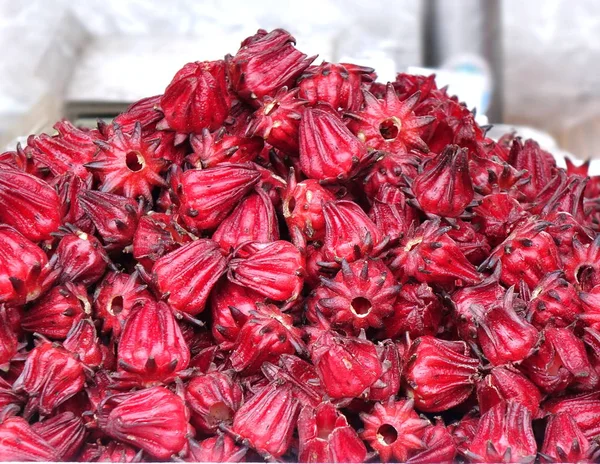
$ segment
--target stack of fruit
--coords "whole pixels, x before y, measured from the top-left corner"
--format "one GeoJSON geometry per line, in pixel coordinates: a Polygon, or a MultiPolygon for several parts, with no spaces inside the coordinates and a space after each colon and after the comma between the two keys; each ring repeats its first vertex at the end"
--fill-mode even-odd
{"type": "Polygon", "coordinates": [[[311,64],[286,30],[260,31],[243,41],[238,53],[219,61],[186,63],[163,93],[137,102],[113,120],[90,131],[59,121],[56,135],[31,135],[25,145],[0,157],[0,460],[107,461],[165,460],[206,461],[276,460],[315,462],[407,461],[413,463],[466,461],[478,462],[589,461],[597,458],[600,417],[600,179],[586,177],[586,167],[562,169],[534,142],[509,134],[495,143],[466,107],[427,77],[399,74],[393,83],[378,83],[373,69],[349,64],[311,64]]]}

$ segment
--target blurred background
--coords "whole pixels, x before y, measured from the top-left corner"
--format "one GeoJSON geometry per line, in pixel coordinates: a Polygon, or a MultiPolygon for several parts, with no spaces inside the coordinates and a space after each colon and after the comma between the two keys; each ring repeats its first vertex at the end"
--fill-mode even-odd
{"type": "Polygon", "coordinates": [[[600,156],[600,106],[600,2],[593,0],[445,0],[307,0],[299,1],[187,0],[154,1],[142,0],[25,0],[19,2],[0,0],[0,149],[12,143],[20,136],[46,129],[62,116],[81,122],[112,116],[137,99],[161,93],[179,68],[186,62],[221,58],[224,54],[237,52],[240,41],[260,28],[287,28],[297,39],[297,48],[310,55],[319,54],[318,60],[351,62],[375,67],[381,81],[393,80],[396,72],[437,73],[439,85],[450,85],[450,91],[477,109],[479,121],[493,123],[498,133],[515,124],[534,136],[548,149],[569,151],[581,159],[600,156]]]}

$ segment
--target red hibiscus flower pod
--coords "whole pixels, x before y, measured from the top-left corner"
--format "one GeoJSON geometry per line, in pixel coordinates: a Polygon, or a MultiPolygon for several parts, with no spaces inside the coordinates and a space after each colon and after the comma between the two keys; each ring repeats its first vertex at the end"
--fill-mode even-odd
{"type": "Polygon", "coordinates": [[[228,278],[231,282],[248,288],[262,295],[275,301],[293,301],[298,297],[304,283],[305,261],[299,250],[289,242],[280,240],[268,243],[249,242],[239,247],[234,253],[229,265],[228,278]]]}
{"type": "Polygon", "coordinates": [[[59,282],[63,283],[70,282],[86,285],[94,284],[97,281],[104,275],[109,259],[100,241],[94,236],[77,229],[73,229],[71,233],[65,233],[62,237],[59,243],[53,258],[56,262],[55,266],[59,271],[59,282]]]}
{"type": "Polygon", "coordinates": [[[181,331],[169,306],[162,302],[156,303],[148,300],[133,308],[125,322],[118,346],[118,378],[121,383],[143,386],[149,386],[161,383],[168,383],[173,381],[180,371],[188,367],[190,359],[190,352],[181,331]]]}
{"type": "Polygon", "coordinates": [[[71,412],[65,412],[31,425],[32,429],[54,448],[62,460],[69,461],[75,457],[82,446],[86,436],[86,430],[82,420],[71,412]]]}
{"type": "Polygon", "coordinates": [[[193,315],[197,315],[203,311],[210,292],[220,277],[226,271],[227,261],[217,243],[208,239],[199,239],[165,255],[156,261],[152,269],[151,280],[158,293],[162,295],[174,310],[193,315]]]}
{"type": "Polygon", "coordinates": [[[542,398],[542,395],[537,387],[525,376],[515,369],[508,366],[499,366],[493,368],[486,377],[479,381],[477,385],[477,394],[478,402],[481,413],[485,413],[494,406],[503,401],[515,401],[521,403],[530,410],[533,417],[537,416],[542,398]]]}
{"type": "Polygon", "coordinates": [[[15,416],[4,419],[0,424],[0,442],[2,445],[0,448],[0,461],[45,461],[49,462],[54,461],[60,461],[61,457],[53,445],[49,443],[37,433],[32,428],[26,420],[20,417],[15,416]]]}
{"type": "Polygon", "coordinates": [[[98,407],[97,417],[99,428],[111,438],[133,445],[140,448],[150,455],[158,459],[165,460],[183,450],[187,441],[189,412],[182,399],[176,394],[163,387],[158,386],[142,390],[118,394],[107,397],[98,407]]]}

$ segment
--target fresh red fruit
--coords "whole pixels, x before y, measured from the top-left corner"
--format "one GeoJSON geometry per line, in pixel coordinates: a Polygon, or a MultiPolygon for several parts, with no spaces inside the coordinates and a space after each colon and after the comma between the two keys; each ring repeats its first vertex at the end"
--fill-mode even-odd
{"type": "Polygon", "coordinates": [[[513,140],[508,162],[518,170],[526,170],[528,173],[527,177],[529,181],[520,186],[519,190],[523,196],[526,202],[532,202],[535,198],[551,180],[553,171],[555,164],[554,159],[550,153],[543,151],[535,141],[529,139],[524,143],[518,137],[513,140]]]}
{"type": "Polygon", "coordinates": [[[311,341],[309,345],[310,357],[316,369],[324,389],[329,396],[334,399],[359,397],[382,376],[383,370],[375,345],[366,339],[363,333],[361,337],[343,336],[330,329],[315,328],[310,328],[311,341]]]}
{"type": "Polygon", "coordinates": [[[97,368],[101,366],[105,358],[104,345],[100,344],[96,328],[91,319],[82,319],[72,327],[65,340],[62,345],[66,350],[72,353],[87,366],[91,368],[97,368]]]}
{"type": "Polygon", "coordinates": [[[230,425],[236,412],[240,407],[243,401],[243,391],[241,387],[234,379],[230,373],[214,371],[192,378],[186,387],[185,394],[186,402],[191,412],[192,421],[195,427],[205,433],[213,433],[217,431],[220,424],[230,425]]]}
{"type": "Polygon", "coordinates": [[[28,239],[34,242],[50,240],[52,232],[56,232],[61,223],[61,204],[57,193],[52,187],[42,180],[19,170],[2,168],[0,174],[0,222],[13,227],[28,239]]]}
{"type": "Polygon", "coordinates": [[[375,345],[378,353],[382,368],[382,376],[370,387],[368,397],[372,401],[386,401],[391,397],[397,395],[400,389],[403,369],[400,351],[396,343],[389,339],[375,345]]]}
{"type": "Polygon", "coordinates": [[[25,461],[56,462],[61,460],[60,452],[56,448],[37,433],[33,429],[26,420],[20,417],[13,416],[5,419],[0,423],[0,442],[2,445],[0,448],[0,460],[9,462],[12,461],[25,461]]]}
{"type": "Polygon", "coordinates": [[[452,284],[459,280],[465,285],[472,285],[482,280],[473,265],[468,261],[456,243],[447,234],[449,227],[441,227],[439,220],[428,220],[416,228],[413,223],[406,235],[400,242],[398,246],[392,250],[391,255],[390,268],[395,272],[397,277],[403,282],[413,278],[420,282],[431,284],[452,284]]]}
{"type": "Polygon", "coordinates": [[[417,220],[417,211],[407,203],[405,194],[399,189],[389,184],[385,184],[381,186],[379,191],[373,200],[369,213],[369,217],[384,236],[389,237],[390,243],[397,243],[409,230],[411,224],[417,220]]]}
{"type": "Polygon", "coordinates": [[[238,95],[247,102],[256,106],[258,100],[267,95],[273,96],[281,88],[285,86],[292,88],[296,80],[316,57],[309,58],[294,47],[295,39],[286,31],[282,29],[274,29],[270,33],[260,28],[255,35],[247,38],[242,42],[241,47],[235,56],[226,56],[227,72],[233,88],[238,95]]]}
{"type": "Polygon", "coordinates": [[[405,376],[407,384],[407,395],[414,400],[416,409],[426,412],[440,412],[451,408],[465,401],[472,393],[479,376],[480,361],[470,356],[470,351],[465,342],[455,342],[438,339],[431,336],[423,336],[415,340],[411,345],[406,357],[405,376]]]}
{"type": "Polygon", "coordinates": [[[217,243],[209,239],[199,239],[183,246],[165,255],[156,261],[152,269],[152,273],[150,277],[151,282],[156,291],[174,310],[192,315],[197,315],[203,311],[211,290],[222,274],[226,271],[227,261],[217,243]]]}
{"type": "Polygon", "coordinates": [[[318,311],[330,321],[333,326],[354,332],[371,327],[379,328],[383,326],[385,318],[391,315],[394,310],[393,305],[400,288],[396,283],[390,270],[379,260],[363,259],[349,264],[346,260],[342,260],[341,267],[334,279],[321,278],[321,286],[316,289],[318,297],[318,311]]]}
{"type": "Polygon", "coordinates": [[[142,390],[116,394],[108,397],[98,405],[97,419],[100,429],[111,438],[136,446],[157,459],[165,460],[182,451],[186,444],[186,436],[188,432],[188,423],[189,413],[182,399],[176,394],[163,387],[157,386],[142,390]]]}
{"type": "Polygon", "coordinates": [[[220,433],[218,435],[205,439],[199,442],[191,438],[189,438],[187,455],[183,458],[187,462],[195,462],[231,463],[244,462],[247,448],[236,445],[234,439],[227,435],[220,433]]]}
{"type": "Polygon", "coordinates": [[[405,462],[413,451],[423,450],[425,446],[423,439],[425,430],[429,422],[420,418],[413,409],[413,402],[409,400],[401,400],[397,401],[391,397],[387,403],[375,403],[371,413],[361,413],[360,417],[364,423],[364,430],[360,436],[376,451],[383,462],[398,461],[405,462]]]}
{"type": "Polygon", "coordinates": [[[298,249],[291,243],[281,240],[268,243],[249,242],[240,246],[234,253],[229,265],[227,277],[230,281],[247,288],[275,301],[293,301],[297,299],[302,289],[305,264],[304,258],[298,249]]]}
{"type": "Polygon", "coordinates": [[[495,366],[513,362],[519,362],[531,355],[537,345],[540,336],[538,331],[526,320],[517,314],[514,305],[515,296],[512,287],[506,293],[502,301],[493,305],[487,310],[481,306],[474,305],[470,307],[474,315],[474,321],[477,328],[477,339],[485,357],[495,366]]]}
{"type": "Polygon", "coordinates": [[[162,302],[156,303],[150,300],[146,300],[132,309],[126,320],[118,343],[118,369],[116,377],[121,384],[146,387],[163,383],[169,383],[175,380],[181,371],[188,367],[190,359],[190,350],[185,341],[171,309],[167,304],[162,302]]]}
{"type": "Polygon", "coordinates": [[[226,128],[222,127],[212,134],[208,129],[203,129],[201,134],[194,134],[190,136],[190,144],[194,152],[185,157],[189,163],[196,168],[208,168],[225,163],[243,163],[252,161],[259,155],[263,148],[264,143],[259,137],[251,136],[246,136],[234,133],[228,133],[226,128]]]}
{"type": "Polygon", "coordinates": [[[548,326],[543,332],[543,339],[536,352],[527,358],[522,365],[523,370],[534,383],[543,391],[547,393],[553,393],[565,390],[569,385],[578,386],[582,389],[590,391],[596,388],[600,382],[600,378],[588,358],[583,341],[579,338],[568,328],[556,328],[548,326]]]}
{"type": "Polygon", "coordinates": [[[425,127],[433,122],[434,118],[430,116],[415,116],[414,109],[420,98],[420,93],[418,92],[403,100],[398,97],[392,85],[388,84],[382,100],[378,99],[368,91],[364,91],[364,105],[362,110],[356,111],[349,115],[351,119],[349,126],[353,133],[371,149],[389,152],[393,154],[403,155],[413,148],[425,153],[429,151],[428,146],[422,139],[425,127]]]}
{"type": "Polygon", "coordinates": [[[323,203],[323,214],[325,222],[325,236],[323,240],[323,251],[324,257],[328,262],[337,263],[344,259],[351,262],[366,256],[376,256],[381,249],[386,245],[387,241],[375,224],[371,221],[365,212],[354,202],[347,200],[339,200],[323,203]]]}
{"type": "Polygon", "coordinates": [[[213,322],[212,327],[212,335],[217,343],[221,345],[223,349],[230,349],[236,342],[240,329],[249,318],[252,311],[256,310],[256,303],[264,303],[265,297],[254,291],[239,285],[233,283],[228,280],[222,280],[214,289],[211,294],[211,306],[213,322]]]}
{"type": "Polygon", "coordinates": [[[62,219],[61,221],[64,226],[70,229],[79,230],[90,233],[94,233],[94,225],[81,206],[78,197],[84,190],[89,190],[92,186],[92,177],[86,180],[82,179],[70,171],[54,178],[50,184],[56,189],[60,202],[62,219]]]}
{"type": "Polygon", "coordinates": [[[414,152],[400,154],[386,153],[372,164],[368,169],[364,177],[364,191],[368,198],[375,198],[383,186],[388,185],[394,187],[403,188],[408,187],[408,180],[414,178],[418,173],[418,169],[421,163],[421,156],[414,152]]]}
{"type": "Polygon", "coordinates": [[[468,151],[455,145],[449,145],[438,155],[425,164],[424,171],[413,179],[412,190],[422,210],[427,213],[445,217],[459,217],[474,198],[473,185],[469,174],[468,159],[468,151]]]}
{"type": "Polygon", "coordinates": [[[542,462],[554,463],[559,462],[592,462],[596,460],[598,456],[598,447],[596,443],[591,443],[585,436],[571,415],[567,412],[563,412],[549,417],[540,454],[542,462]]]}
{"type": "Polygon", "coordinates": [[[158,157],[156,152],[161,140],[148,140],[142,137],[142,128],[138,122],[131,133],[123,132],[122,127],[115,127],[113,135],[105,142],[98,142],[100,149],[94,160],[86,164],[87,168],[98,173],[101,180],[99,191],[121,194],[127,197],[134,198],[142,197],[148,201],[152,201],[152,188],[157,187],[166,187],[166,183],[160,174],[167,169],[167,163],[165,159],[158,157]]]}
{"type": "Polygon", "coordinates": [[[492,246],[497,246],[507,238],[514,228],[527,214],[521,205],[507,193],[492,193],[482,198],[480,203],[473,208],[473,213],[472,224],[477,227],[479,231],[485,235],[492,246]]]}
{"type": "Polygon", "coordinates": [[[98,443],[87,443],[79,457],[80,462],[111,462],[130,463],[141,462],[142,456],[142,451],[130,446],[117,441],[110,441],[106,446],[98,443]]]}
{"type": "Polygon", "coordinates": [[[18,392],[23,391],[31,397],[27,408],[33,413],[38,409],[41,415],[50,415],[54,409],[83,389],[85,381],[84,366],[72,354],[60,347],[55,347],[51,342],[43,342],[35,348],[28,354],[23,371],[13,385],[13,389],[18,392]]]}
{"type": "Polygon", "coordinates": [[[288,91],[288,87],[281,87],[274,96],[267,95],[259,102],[259,107],[254,114],[246,132],[247,137],[262,137],[265,142],[286,154],[296,156],[299,151],[299,129],[306,101],[298,98],[298,88],[288,91]]]}
{"type": "Polygon", "coordinates": [[[366,448],[354,429],[350,427],[345,416],[329,403],[322,403],[315,409],[308,407],[303,408],[298,419],[299,448],[298,455],[299,462],[310,463],[326,462],[339,463],[359,463],[365,461],[367,453],[366,448]]]}
{"type": "Polygon", "coordinates": [[[287,187],[283,199],[283,214],[293,239],[295,231],[299,231],[306,239],[311,241],[322,240],[325,235],[325,222],[322,204],[330,201],[334,201],[335,197],[330,191],[326,189],[315,179],[307,179],[301,182],[297,182],[293,170],[289,177],[287,187]]]}
{"type": "Polygon", "coordinates": [[[141,217],[138,223],[133,239],[133,256],[146,270],[150,270],[155,261],[164,255],[178,248],[184,244],[192,241],[192,236],[182,227],[177,222],[179,216],[152,212],[141,217]]]}
{"type": "Polygon", "coordinates": [[[83,421],[70,412],[65,412],[31,425],[33,430],[44,439],[48,444],[54,448],[61,460],[70,461],[75,457],[82,446],[86,437],[86,431],[83,421]]]}
{"type": "Polygon", "coordinates": [[[172,183],[179,200],[179,213],[185,225],[194,233],[201,231],[215,229],[229,214],[233,209],[251,190],[258,182],[261,174],[249,164],[236,164],[224,163],[208,169],[191,169],[182,174],[179,182],[176,178],[177,176],[172,177],[172,183]]]}
{"type": "Polygon", "coordinates": [[[292,438],[299,412],[299,403],[291,388],[286,385],[281,385],[276,381],[266,385],[256,392],[235,414],[232,428],[232,432],[241,439],[246,440],[251,447],[260,453],[275,458],[279,458],[291,447],[292,438]]]}
{"type": "Polygon", "coordinates": [[[477,462],[515,462],[530,463],[534,462],[537,452],[537,447],[533,433],[530,411],[520,403],[510,401],[508,402],[501,402],[482,415],[476,433],[465,454],[468,459],[477,462]]]}
{"type": "Polygon", "coordinates": [[[65,283],[64,285],[56,286],[38,300],[24,315],[22,322],[23,329],[30,332],[34,332],[54,340],[60,340],[66,338],[73,325],[83,318],[91,317],[91,303],[84,285],[79,284],[65,283]]]}
{"type": "Polygon", "coordinates": [[[131,244],[141,213],[139,206],[134,199],[120,196],[115,194],[89,190],[84,190],[78,197],[83,209],[94,224],[107,249],[112,250],[122,249],[131,244]]]}
{"type": "Polygon", "coordinates": [[[70,282],[85,285],[90,285],[96,282],[103,276],[110,261],[101,243],[94,235],[86,233],[78,229],[70,229],[64,233],[57,247],[53,260],[55,263],[55,267],[59,272],[58,280],[62,283],[70,282]]]}
{"type": "Polygon", "coordinates": [[[346,126],[341,118],[332,112],[319,108],[306,108],[300,123],[299,136],[300,165],[303,172],[307,177],[321,181],[342,181],[354,176],[365,163],[371,158],[366,147],[346,126]]]}
{"type": "Polygon", "coordinates": [[[550,399],[543,404],[544,411],[553,414],[567,413],[571,415],[580,429],[588,440],[594,439],[600,435],[600,396],[597,391],[583,394],[559,397],[550,399]]]}
{"type": "Polygon", "coordinates": [[[194,62],[186,64],[183,68],[178,71],[160,99],[159,107],[165,117],[156,125],[157,129],[174,131],[179,135],[175,143],[182,142],[189,133],[200,133],[203,129],[216,130],[223,124],[227,117],[230,107],[231,99],[226,78],[226,66],[223,60],[216,61],[194,62]]]}
{"type": "Polygon", "coordinates": [[[293,326],[293,318],[288,314],[283,313],[274,305],[266,305],[258,303],[255,310],[250,311],[248,320],[242,325],[230,358],[231,365],[237,372],[254,373],[259,371],[264,362],[276,363],[282,354],[304,353],[306,349],[302,340],[302,330],[293,326]]]}
{"type": "Polygon", "coordinates": [[[568,281],[564,279],[564,273],[560,271],[555,271],[547,274],[539,283],[532,293],[528,305],[528,312],[531,316],[531,322],[538,328],[542,328],[549,324],[556,327],[565,327],[573,323],[583,311],[582,304],[575,289],[568,281]]]}
{"type": "Polygon", "coordinates": [[[138,302],[142,303],[151,299],[151,295],[140,282],[137,273],[131,274],[116,272],[110,272],[105,277],[96,287],[94,294],[94,301],[93,305],[96,317],[102,322],[102,329],[103,333],[108,333],[112,332],[115,337],[119,337],[125,321],[128,317],[132,309],[138,302]]]}
{"type": "Polygon", "coordinates": [[[22,304],[36,300],[53,282],[55,274],[50,271],[47,257],[43,250],[22,235],[15,229],[7,225],[0,224],[0,303],[22,304]]]}
{"type": "Polygon", "coordinates": [[[561,268],[557,247],[552,237],[545,230],[549,224],[532,218],[515,228],[508,238],[494,249],[482,266],[490,268],[500,262],[501,268],[500,281],[507,286],[518,285],[523,281],[530,289],[535,288],[547,272],[556,270],[561,268]]]}
{"type": "MultiPolygon", "coordinates": [[[[0,304],[0,371],[4,371],[8,370],[11,361],[16,354],[19,348],[18,336],[16,331],[11,324],[11,313],[12,309],[7,307],[3,304],[0,304]]],[[[0,411],[2,410],[1,403],[0,405],[0,411]]]]}
{"type": "Polygon", "coordinates": [[[486,412],[499,403],[505,401],[515,401],[520,403],[531,411],[532,416],[536,417],[540,408],[540,404],[542,399],[542,395],[535,384],[517,370],[509,366],[499,366],[493,368],[485,377],[477,383],[477,397],[480,410],[482,414],[486,412]]]}
{"type": "Polygon", "coordinates": [[[432,288],[424,283],[419,284],[415,283],[408,283],[403,285],[393,306],[393,313],[384,322],[382,330],[383,337],[396,338],[401,338],[406,332],[412,337],[418,337],[424,335],[436,335],[438,331],[444,312],[441,302],[433,292],[432,288]]]}
{"type": "Polygon", "coordinates": [[[72,172],[82,179],[87,179],[91,176],[84,165],[92,159],[97,150],[96,142],[99,137],[92,131],[76,127],[69,121],[61,120],[53,126],[59,134],[52,136],[44,134],[27,137],[27,156],[31,158],[38,164],[50,171],[52,175],[59,176],[68,172],[72,172]]]}
{"type": "Polygon", "coordinates": [[[227,218],[220,223],[212,237],[221,247],[225,251],[232,251],[247,242],[253,241],[261,243],[266,243],[279,240],[279,231],[277,217],[272,201],[264,190],[257,188],[255,192],[251,194],[240,202],[227,218]]]}
{"type": "Polygon", "coordinates": [[[312,106],[321,103],[327,103],[335,109],[342,111],[358,111],[364,101],[362,90],[364,84],[373,81],[372,74],[374,70],[368,67],[345,63],[332,63],[324,62],[317,66],[311,66],[300,77],[298,84],[300,92],[300,97],[306,99],[312,106]]]}

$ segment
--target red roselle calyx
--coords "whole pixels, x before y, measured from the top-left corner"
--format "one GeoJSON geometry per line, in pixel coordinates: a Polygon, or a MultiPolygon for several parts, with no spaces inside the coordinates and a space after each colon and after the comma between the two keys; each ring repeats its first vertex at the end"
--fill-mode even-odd
{"type": "Polygon", "coordinates": [[[25,330],[38,333],[51,339],[65,339],[72,326],[82,319],[91,315],[91,303],[88,297],[86,289],[83,285],[66,284],[59,286],[55,286],[35,303],[26,313],[22,321],[22,326],[25,330]]]}
{"type": "Polygon", "coordinates": [[[62,348],[53,346],[50,342],[43,342],[30,353],[20,376],[13,385],[14,391],[23,391],[31,397],[28,407],[33,413],[37,409],[42,415],[49,415],[58,406],[82,390],[85,382],[84,365],[71,354],[62,348]]]}
{"type": "Polygon", "coordinates": [[[38,242],[51,239],[51,234],[57,230],[61,222],[61,211],[59,198],[55,190],[44,181],[24,172],[14,169],[3,169],[0,172],[0,222],[12,226],[28,239],[34,242],[38,242]]]}
{"type": "Polygon", "coordinates": [[[520,403],[510,401],[499,403],[482,416],[476,433],[467,450],[464,454],[469,459],[478,462],[533,462],[536,456],[537,448],[532,428],[530,411],[520,403]]]}
{"type": "Polygon", "coordinates": [[[319,103],[327,103],[335,109],[343,111],[358,111],[363,103],[363,85],[372,81],[372,73],[375,71],[371,68],[345,63],[332,63],[324,62],[320,65],[309,67],[299,80],[300,97],[305,99],[312,105],[319,103]]]}
{"type": "Polygon", "coordinates": [[[299,412],[299,403],[291,388],[285,385],[280,385],[275,381],[264,386],[251,397],[235,414],[231,431],[241,439],[245,440],[249,445],[260,453],[275,458],[281,457],[291,445],[293,433],[299,412]],[[273,428],[272,424],[279,424],[273,428]]]}
{"type": "Polygon", "coordinates": [[[424,449],[425,445],[423,441],[424,430],[430,423],[420,418],[413,409],[413,402],[409,400],[396,401],[391,397],[387,403],[375,403],[372,413],[361,413],[360,416],[364,423],[364,430],[361,435],[379,455],[383,462],[398,461],[406,461],[411,451],[424,449]]]}
{"type": "Polygon", "coordinates": [[[349,426],[345,416],[336,410],[334,406],[329,403],[322,403],[315,409],[308,407],[303,407],[298,420],[299,446],[299,462],[364,462],[367,452],[366,448],[354,429],[349,426]]]}
{"type": "Polygon", "coordinates": [[[427,412],[437,412],[444,411],[461,403],[470,396],[479,377],[480,361],[470,356],[470,350],[464,342],[454,342],[444,341],[428,335],[417,339],[413,342],[406,356],[407,362],[405,367],[407,386],[407,393],[414,401],[416,409],[427,412]]]}
{"type": "Polygon", "coordinates": [[[181,451],[186,444],[186,436],[188,432],[188,424],[189,412],[182,399],[176,394],[163,387],[158,386],[138,391],[117,394],[106,398],[98,407],[98,424],[101,430],[112,438],[128,443],[143,450],[153,457],[164,460],[181,451]]]}
{"type": "Polygon", "coordinates": [[[302,330],[293,326],[293,318],[288,314],[283,313],[274,305],[266,305],[258,303],[255,310],[250,311],[248,319],[241,327],[235,345],[235,349],[230,358],[233,367],[237,372],[253,373],[257,372],[265,362],[277,362],[282,354],[304,353],[306,349],[302,340],[302,330]]]}
{"type": "Polygon", "coordinates": [[[202,231],[215,229],[229,214],[236,205],[252,188],[260,180],[260,173],[250,165],[224,163],[209,169],[189,170],[179,176],[172,176],[172,185],[179,202],[179,213],[185,225],[194,233],[202,231]]]}
{"type": "Polygon", "coordinates": [[[59,272],[59,282],[65,283],[70,282],[88,285],[94,283],[102,277],[110,261],[101,243],[95,236],[76,229],[71,230],[67,229],[61,239],[57,247],[53,260],[55,263],[55,267],[59,272]]]}
{"type": "Polygon", "coordinates": [[[192,378],[186,388],[185,398],[192,415],[192,421],[196,428],[206,433],[216,432],[220,424],[231,424],[234,414],[241,406],[243,399],[243,392],[241,387],[234,379],[230,373],[214,371],[192,378]]]}
{"type": "Polygon", "coordinates": [[[349,130],[338,116],[330,111],[317,108],[313,109],[309,108],[304,111],[299,132],[300,165],[303,172],[307,177],[321,181],[345,180],[356,174],[369,157],[366,146],[355,136],[349,130]]]}
{"type": "Polygon", "coordinates": [[[199,239],[183,246],[178,249],[167,254],[156,261],[152,269],[151,276],[147,276],[159,295],[175,310],[192,315],[197,315],[203,311],[211,290],[226,269],[227,261],[217,243],[209,239],[199,239]]]}
{"type": "Polygon", "coordinates": [[[265,142],[289,155],[297,155],[299,151],[299,129],[306,101],[298,98],[298,88],[288,92],[287,87],[283,87],[273,96],[265,96],[261,102],[259,107],[253,115],[253,118],[246,131],[246,136],[261,136],[265,142]]]}
{"type": "Polygon", "coordinates": [[[214,233],[212,238],[220,245],[223,250],[230,251],[247,242],[252,241],[263,243],[273,242],[279,239],[279,231],[276,213],[271,200],[265,191],[257,187],[255,192],[244,199],[238,205],[232,212],[218,227],[214,233]]]}
{"type": "Polygon", "coordinates": [[[351,119],[350,128],[353,132],[369,148],[389,152],[393,154],[404,154],[411,148],[415,148],[426,154],[429,150],[427,145],[421,138],[425,127],[433,122],[435,118],[428,116],[415,116],[414,109],[420,97],[421,93],[417,92],[403,101],[399,99],[391,84],[388,84],[384,97],[381,101],[368,91],[364,91],[364,108],[349,115],[351,119]]]}
{"type": "Polygon", "coordinates": [[[126,384],[145,386],[171,382],[177,377],[178,373],[188,367],[190,359],[190,352],[170,307],[163,302],[156,303],[150,300],[146,300],[132,309],[124,325],[118,345],[118,370],[117,375],[119,382],[126,384]]]}
{"type": "Polygon", "coordinates": [[[276,301],[293,301],[299,296],[303,283],[305,263],[304,257],[296,247],[288,242],[280,240],[268,243],[249,242],[240,246],[234,253],[230,262],[227,276],[231,282],[248,288],[266,297],[276,301]]]}
{"type": "Polygon", "coordinates": [[[346,200],[339,200],[323,204],[323,212],[325,223],[325,235],[323,242],[324,258],[330,262],[340,262],[343,258],[350,262],[369,255],[376,256],[381,249],[385,246],[388,240],[360,207],[356,203],[346,200]]]}
{"type": "Polygon", "coordinates": [[[120,334],[124,323],[132,309],[139,302],[143,302],[151,299],[150,293],[146,290],[146,286],[141,283],[137,273],[131,274],[116,272],[109,272],[102,281],[96,287],[93,304],[95,315],[102,323],[102,332],[107,333],[112,332],[117,338],[120,334]]]}
{"type": "Polygon", "coordinates": [[[231,97],[228,91],[225,64],[221,59],[216,61],[195,62],[186,64],[174,77],[161,98],[159,106],[165,117],[157,125],[158,129],[174,131],[178,133],[179,141],[183,141],[188,133],[200,133],[204,127],[214,131],[221,126],[227,117],[229,110],[231,97]]]}
{"type": "Polygon", "coordinates": [[[27,421],[20,417],[9,417],[0,422],[0,442],[2,445],[0,448],[0,460],[5,461],[60,461],[61,457],[58,450],[38,433],[34,431],[27,421]]]}
{"type": "Polygon", "coordinates": [[[345,337],[330,329],[314,329],[310,335],[313,340],[309,345],[311,359],[327,394],[333,399],[359,397],[382,376],[383,371],[376,347],[373,343],[367,340],[363,333],[360,337],[345,337]]]}
{"type": "Polygon", "coordinates": [[[393,312],[385,321],[382,328],[382,333],[384,337],[397,338],[402,337],[406,332],[412,337],[418,337],[424,335],[436,335],[444,313],[444,309],[439,299],[434,293],[431,287],[424,283],[409,283],[402,286],[393,306],[393,312]]]}
{"type": "Polygon", "coordinates": [[[395,283],[392,273],[382,261],[365,259],[349,264],[346,260],[342,260],[340,269],[334,279],[321,278],[321,286],[316,289],[318,299],[317,303],[320,311],[334,326],[355,331],[371,327],[378,328],[382,327],[384,319],[392,314],[394,299],[400,290],[400,286],[395,283]]]}
{"type": "Polygon", "coordinates": [[[224,163],[242,163],[254,160],[259,154],[263,148],[264,142],[258,137],[246,137],[242,134],[232,133],[228,133],[226,128],[222,127],[212,134],[208,129],[203,129],[201,134],[194,134],[190,136],[190,142],[193,152],[186,157],[187,161],[193,166],[197,168],[209,168],[224,163]]]}
{"type": "Polygon", "coordinates": [[[43,250],[23,236],[15,229],[6,225],[0,225],[0,303],[22,304],[37,299],[44,290],[51,284],[54,277],[49,269],[47,257],[43,250]]]}
{"type": "Polygon", "coordinates": [[[198,442],[191,437],[188,441],[188,450],[184,459],[187,462],[226,462],[231,463],[244,462],[247,448],[236,445],[235,440],[228,435],[220,433],[217,435],[198,442]]]}
{"type": "Polygon", "coordinates": [[[297,182],[293,169],[289,177],[287,186],[283,200],[283,214],[293,239],[296,230],[301,232],[305,236],[307,240],[322,240],[325,235],[325,221],[322,206],[323,203],[335,200],[335,196],[330,191],[326,189],[315,179],[307,179],[301,182],[297,182]]]}
{"type": "Polygon", "coordinates": [[[259,29],[255,35],[248,38],[242,42],[241,47],[235,56],[228,55],[226,58],[228,75],[234,90],[243,99],[252,104],[256,104],[256,100],[262,98],[266,95],[274,95],[277,90],[285,86],[292,87],[296,79],[311,63],[316,57],[309,58],[294,47],[295,39],[286,31],[282,29],[276,29],[270,32],[259,29]]]}
{"type": "Polygon", "coordinates": [[[417,228],[412,225],[407,234],[400,242],[398,246],[392,250],[391,255],[390,267],[401,281],[405,281],[411,277],[421,282],[432,284],[450,284],[460,281],[465,285],[473,285],[482,279],[475,268],[466,258],[456,243],[447,234],[449,227],[441,227],[439,220],[428,220],[417,228]]]}
{"type": "Polygon", "coordinates": [[[86,433],[82,419],[69,412],[64,412],[43,421],[33,424],[32,429],[51,445],[63,461],[71,461],[77,454],[84,442],[86,433]]]}
{"type": "Polygon", "coordinates": [[[444,150],[425,165],[424,171],[415,178],[412,185],[412,189],[422,210],[427,213],[445,217],[456,217],[460,216],[473,199],[474,195],[472,183],[469,173],[468,162],[468,150],[454,145],[449,145],[444,150]]]}

